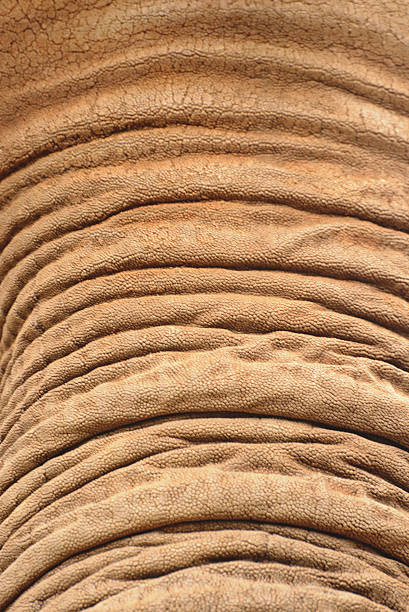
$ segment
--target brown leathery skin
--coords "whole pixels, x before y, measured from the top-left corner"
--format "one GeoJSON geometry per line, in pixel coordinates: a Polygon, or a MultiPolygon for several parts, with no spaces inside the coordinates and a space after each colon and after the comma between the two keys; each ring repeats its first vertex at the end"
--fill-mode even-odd
{"type": "Polygon", "coordinates": [[[157,610],[408,611],[409,601],[409,8],[405,0],[358,0],[314,2],[287,0],[5,0],[0,8],[0,610],[35,612],[157,610]]]}

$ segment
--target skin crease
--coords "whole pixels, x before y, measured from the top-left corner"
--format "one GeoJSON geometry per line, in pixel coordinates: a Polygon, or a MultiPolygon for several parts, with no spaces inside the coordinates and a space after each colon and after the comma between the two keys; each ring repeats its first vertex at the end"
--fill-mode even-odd
{"type": "Polygon", "coordinates": [[[0,3],[0,182],[0,610],[33,612],[118,611],[408,611],[409,601],[409,9],[406,0],[357,0],[317,2],[282,0],[6,0],[0,3]]]}

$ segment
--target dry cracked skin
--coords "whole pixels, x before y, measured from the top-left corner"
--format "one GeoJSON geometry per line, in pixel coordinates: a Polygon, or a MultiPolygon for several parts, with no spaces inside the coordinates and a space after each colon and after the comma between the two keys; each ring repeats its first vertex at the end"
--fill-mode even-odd
{"type": "Polygon", "coordinates": [[[3,0],[0,5],[0,269],[1,283],[0,609],[12,612],[214,611],[408,611],[409,607],[409,8],[407,0],[300,0],[3,0]]]}

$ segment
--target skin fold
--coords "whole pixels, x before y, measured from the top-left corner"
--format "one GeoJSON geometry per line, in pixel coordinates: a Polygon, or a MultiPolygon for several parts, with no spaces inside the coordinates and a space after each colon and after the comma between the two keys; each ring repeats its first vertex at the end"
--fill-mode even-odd
{"type": "Polygon", "coordinates": [[[4,0],[0,5],[0,609],[12,612],[213,611],[408,611],[409,607],[409,9],[406,0],[357,0],[317,2],[285,0],[4,0]]]}

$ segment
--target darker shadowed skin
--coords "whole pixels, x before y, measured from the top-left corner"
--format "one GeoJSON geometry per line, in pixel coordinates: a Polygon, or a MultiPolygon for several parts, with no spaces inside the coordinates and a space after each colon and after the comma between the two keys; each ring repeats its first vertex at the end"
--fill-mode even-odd
{"type": "Polygon", "coordinates": [[[409,6],[406,0],[329,0],[325,3],[288,0],[5,0],[0,3],[0,312],[2,316],[0,434],[0,609],[14,612],[213,611],[313,611],[378,612],[409,611],[409,6]]]}

